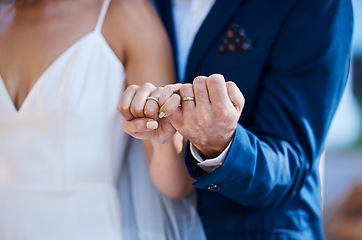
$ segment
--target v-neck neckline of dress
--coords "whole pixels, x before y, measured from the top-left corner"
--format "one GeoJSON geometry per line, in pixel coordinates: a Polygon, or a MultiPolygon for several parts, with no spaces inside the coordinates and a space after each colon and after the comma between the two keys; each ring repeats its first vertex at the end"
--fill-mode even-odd
{"type": "Polygon", "coordinates": [[[49,64],[48,66],[37,79],[25,98],[18,108],[16,106],[12,99],[6,86],[1,74],[0,75],[0,92],[2,88],[3,89],[5,98],[6,98],[8,103],[5,103],[9,105],[10,105],[13,111],[17,113],[20,113],[26,106],[31,100],[38,90],[41,86],[45,75],[53,68],[54,68],[59,61],[64,56],[73,48],[77,45],[81,43],[84,39],[86,39],[94,34],[98,33],[99,32],[93,30],[93,31],[87,33],[73,43],[68,47],[49,64]]]}

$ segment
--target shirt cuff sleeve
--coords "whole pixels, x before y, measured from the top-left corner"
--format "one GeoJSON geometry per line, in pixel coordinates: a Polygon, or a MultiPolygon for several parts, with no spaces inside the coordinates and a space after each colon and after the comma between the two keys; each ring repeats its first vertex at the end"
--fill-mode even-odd
{"type": "Polygon", "coordinates": [[[198,161],[197,165],[206,172],[209,173],[213,171],[217,168],[222,165],[224,161],[232,143],[232,140],[229,144],[221,154],[215,158],[209,159],[203,159],[199,151],[194,145],[190,143],[190,148],[192,156],[198,161]]]}

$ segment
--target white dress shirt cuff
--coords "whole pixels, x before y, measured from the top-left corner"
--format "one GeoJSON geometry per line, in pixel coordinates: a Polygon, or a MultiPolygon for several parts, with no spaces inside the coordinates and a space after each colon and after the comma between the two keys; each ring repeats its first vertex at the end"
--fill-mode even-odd
{"type": "Polygon", "coordinates": [[[230,148],[232,141],[229,144],[221,154],[215,158],[209,159],[203,159],[201,156],[200,152],[194,145],[190,143],[190,147],[191,153],[193,156],[199,163],[197,163],[198,166],[206,172],[209,173],[213,171],[217,168],[222,165],[225,160],[227,154],[230,148]]]}

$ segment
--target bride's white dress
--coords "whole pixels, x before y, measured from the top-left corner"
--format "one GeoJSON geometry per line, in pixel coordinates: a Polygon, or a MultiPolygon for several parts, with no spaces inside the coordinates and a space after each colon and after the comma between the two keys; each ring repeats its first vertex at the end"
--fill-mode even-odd
{"type": "Polygon", "coordinates": [[[165,239],[204,239],[201,226],[194,207],[194,198],[191,196],[182,201],[172,201],[159,194],[149,180],[146,161],[138,149],[133,153],[129,153],[129,162],[124,158],[129,146],[129,138],[121,129],[121,118],[115,109],[125,86],[125,74],[124,67],[106,42],[101,32],[103,22],[110,0],[105,0],[95,29],[74,43],[53,62],[36,82],[18,111],[10,98],[2,78],[0,80],[0,240],[74,240],[165,239]]]}

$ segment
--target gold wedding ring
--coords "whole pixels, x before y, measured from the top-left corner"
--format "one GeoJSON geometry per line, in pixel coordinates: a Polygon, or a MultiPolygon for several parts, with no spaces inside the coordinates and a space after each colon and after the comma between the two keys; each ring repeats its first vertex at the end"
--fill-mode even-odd
{"type": "Polygon", "coordinates": [[[193,97],[183,97],[182,96],[181,101],[195,101],[195,98],[193,97]]]}
{"type": "Polygon", "coordinates": [[[149,97],[146,98],[146,102],[148,100],[152,100],[157,102],[158,104],[159,102],[159,100],[157,98],[149,96],[149,97]]]}

